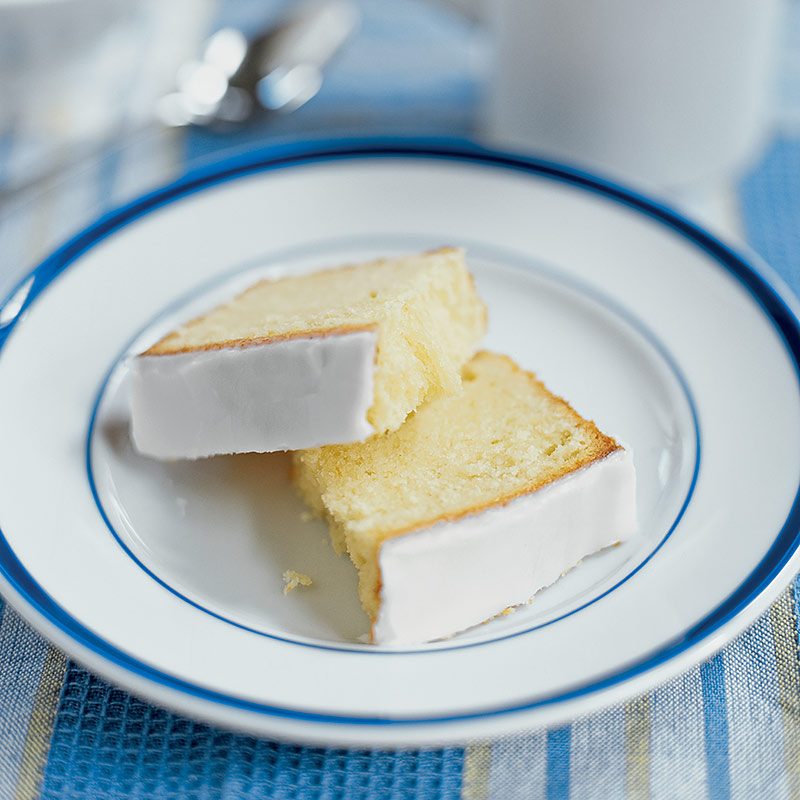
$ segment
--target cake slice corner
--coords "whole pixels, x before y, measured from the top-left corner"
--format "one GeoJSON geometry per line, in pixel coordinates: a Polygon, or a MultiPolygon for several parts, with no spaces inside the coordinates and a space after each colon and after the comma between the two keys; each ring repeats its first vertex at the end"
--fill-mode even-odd
{"type": "Polygon", "coordinates": [[[176,328],[130,362],[132,379],[132,440],[141,453],[162,458],[196,458],[215,454],[285,450],[356,441],[397,428],[418,405],[437,395],[459,391],[461,366],[471,357],[486,329],[486,308],[478,296],[461,248],[443,248],[431,252],[378,260],[260,282],[207,313],[176,328]]]}
{"type": "Polygon", "coordinates": [[[347,551],[358,569],[360,600],[371,621],[372,638],[376,644],[408,645],[447,637],[529,601],[538,590],[552,583],[586,556],[629,537],[635,530],[635,477],[632,455],[506,356],[481,351],[464,367],[463,393],[434,400],[420,407],[399,430],[360,443],[311,449],[294,454],[294,482],[311,509],[328,520],[335,548],[347,551]]]}

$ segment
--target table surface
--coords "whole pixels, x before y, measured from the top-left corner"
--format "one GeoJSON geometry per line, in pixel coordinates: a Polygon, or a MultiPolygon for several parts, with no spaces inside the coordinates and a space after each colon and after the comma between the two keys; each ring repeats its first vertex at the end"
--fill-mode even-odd
{"type": "MultiPolygon", "coordinates": [[[[537,729],[495,740],[470,742],[467,746],[396,751],[311,748],[219,730],[145,703],[91,674],[36,634],[0,599],[0,798],[463,798],[471,800],[486,798],[779,798],[800,796],[800,655],[798,649],[800,579],[795,579],[764,616],[713,658],[651,692],[553,729],[537,729]]],[[[335,134],[473,135],[486,46],[480,29],[440,7],[420,1],[363,0],[363,25],[352,45],[332,67],[320,95],[297,113],[226,136],[202,130],[149,131],[105,147],[97,156],[64,174],[33,169],[46,160],[30,157],[38,142],[0,141],[0,297],[56,243],[104,211],[207,160],[250,145],[335,134]]],[[[748,243],[798,292],[800,286],[800,3],[791,3],[775,104],[773,134],[761,158],[735,187],[673,200],[713,230],[748,243]]],[[[241,1],[223,5],[224,21],[251,28],[278,10],[279,2],[241,1]]]]}

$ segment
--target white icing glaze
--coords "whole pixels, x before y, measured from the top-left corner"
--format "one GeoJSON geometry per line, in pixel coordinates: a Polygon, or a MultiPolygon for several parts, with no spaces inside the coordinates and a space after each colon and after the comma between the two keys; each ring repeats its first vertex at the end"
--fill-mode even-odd
{"type": "Polygon", "coordinates": [[[445,637],[480,623],[515,605],[525,603],[540,589],[549,585],[586,556],[631,536],[636,528],[635,499],[635,476],[631,452],[619,449],[604,459],[507,504],[452,522],[440,522],[428,528],[386,540],[380,549],[379,560],[382,581],[380,613],[372,629],[375,644],[405,645],[445,637]]]}
{"type": "Polygon", "coordinates": [[[374,432],[365,415],[373,402],[373,377],[378,334],[371,330],[319,337],[295,338],[264,344],[164,355],[139,356],[131,360],[132,394],[132,439],[138,451],[160,458],[191,458],[239,452],[267,452],[362,440],[374,432]]]}

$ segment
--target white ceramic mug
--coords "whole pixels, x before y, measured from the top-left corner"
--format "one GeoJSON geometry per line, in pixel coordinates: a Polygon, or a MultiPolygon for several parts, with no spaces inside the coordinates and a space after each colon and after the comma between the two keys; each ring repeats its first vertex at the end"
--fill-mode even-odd
{"type": "Polygon", "coordinates": [[[482,9],[493,44],[493,71],[488,83],[482,134],[489,142],[576,164],[644,188],[683,189],[734,177],[758,151],[767,126],[771,71],[782,0],[487,0],[482,9]]]}

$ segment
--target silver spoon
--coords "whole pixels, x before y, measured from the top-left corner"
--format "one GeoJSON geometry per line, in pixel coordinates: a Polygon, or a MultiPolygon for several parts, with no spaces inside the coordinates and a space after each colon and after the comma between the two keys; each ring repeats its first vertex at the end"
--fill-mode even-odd
{"type": "Polygon", "coordinates": [[[169,126],[196,125],[239,125],[261,111],[288,113],[297,109],[317,94],[322,84],[324,68],[359,26],[359,15],[355,6],[346,0],[313,0],[293,8],[289,15],[274,26],[249,41],[240,30],[225,28],[217,31],[207,42],[199,59],[184,65],[178,76],[176,91],[162,98],[158,105],[157,114],[161,122],[169,126]]]}

